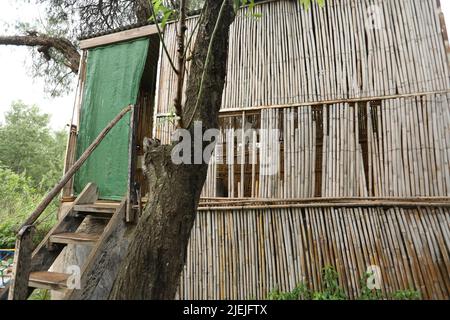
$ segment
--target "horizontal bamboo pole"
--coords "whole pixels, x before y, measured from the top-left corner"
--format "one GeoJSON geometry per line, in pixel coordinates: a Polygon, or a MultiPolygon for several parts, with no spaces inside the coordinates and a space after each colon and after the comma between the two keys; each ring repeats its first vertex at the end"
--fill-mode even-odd
{"type": "Polygon", "coordinates": [[[269,209],[278,209],[301,208],[355,208],[362,207],[360,208],[369,207],[396,207],[400,208],[419,207],[440,207],[445,208],[450,207],[450,202],[413,202],[391,201],[356,201],[358,202],[338,203],[325,202],[309,203],[275,204],[238,205],[232,206],[216,206],[208,207],[210,206],[199,207],[197,211],[215,211],[238,210],[246,210],[269,209]]]}
{"type": "Polygon", "coordinates": [[[200,205],[205,205],[230,203],[234,204],[259,203],[263,203],[267,204],[274,203],[313,203],[315,202],[346,203],[358,201],[387,201],[415,203],[424,202],[450,202],[450,197],[418,197],[410,198],[388,197],[327,197],[321,198],[292,198],[288,199],[276,198],[269,199],[269,198],[254,199],[246,198],[200,198],[200,205]]]}
{"type": "MultiPolygon", "coordinates": [[[[376,100],[380,101],[401,98],[410,98],[414,97],[431,95],[442,94],[446,94],[450,93],[450,90],[441,90],[439,91],[433,91],[417,93],[401,94],[385,96],[379,96],[356,98],[341,99],[299,103],[288,104],[272,105],[257,106],[253,107],[221,109],[220,112],[219,117],[239,116],[244,112],[246,112],[249,114],[256,113],[262,110],[269,109],[283,109],[297,107],[311,106],[328,105],[332,105],[340,103],[345,103],[368,102],[376,100]]],[[[173,113],[157,113],[155,118],[169,118],[173,117],[173,113]]]]}
{"type": "Polygon", "coordinates": [[[419,92],[404,94],[390,95],[378,96],[355,98],[351,98],[331,100],[315,101],[299,103],[260,106],[240,108],[236,108],[220,109],[220,116],[228,116],[236,113],[237,114],[244,112],[268,109],[284,109],[288,108],[309,106],[332,105],[342,103],[371,102],[369,101],[380,100],[378,101],[386,100],[402,98],[410,98],[414,97],[431,95],[442,94],[446,94],[450,93],[450,90],[441,90],[437,91],[419,92]]]}

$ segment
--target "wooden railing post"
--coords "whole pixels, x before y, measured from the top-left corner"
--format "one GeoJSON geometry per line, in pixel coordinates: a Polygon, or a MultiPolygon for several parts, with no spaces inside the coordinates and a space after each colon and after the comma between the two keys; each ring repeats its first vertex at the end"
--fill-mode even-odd
{"type": "MultiPolygon", "coordinates": [[[[69,141],[68,139],[66,154],[64,173],[65,175],[71,167],[72,167],[75,162],[76,158],[76,152],[77,130],[77,126],[75,125],[71,125],[70,128],[69,141]]],[[[73,178],[71,178],[68,183],[64,186],[62,193],[62,195],[63,199],[71,197],[73,193],[73,178]]]]}
{"type": "Polygon", "coordinates": [[[133,105],[129,105],[129,106],[122,110],[102,131],[99,135],[85,151],[75,163],[67,172],[63,177],[59,183],[50,191],[33,212],[22,226],[32,225],[53,200],[56,196],[75,174],[98,146],[102,142],[105,137],[110,131],[129,111],[133,109],[133,105]]]}
{"type": "Polygon", "coordinates": [[[11,279],[8,298],[10,300],[26,300],[28,296],[28,283],[31,270],[31,260],[33,248],[33,238],[35,227],[30,225],[22,227],[17,236],[16,245],[16,250],[15,252],[11,279]]]}

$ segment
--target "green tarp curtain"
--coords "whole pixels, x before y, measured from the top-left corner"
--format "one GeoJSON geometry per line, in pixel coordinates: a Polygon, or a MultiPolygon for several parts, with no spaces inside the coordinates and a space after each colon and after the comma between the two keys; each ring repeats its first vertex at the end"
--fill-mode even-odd
{"type": "MultiPolygon", "coordinates": [[[[128,105],[136,103],[139,87],[147,56],[149,39],[140,39],[134,41],[116,44],[92,49],[88,51],[86,75],[77,144],[77,159],[83,153],[98,135],[117,114],[128,105]]],[[[128,154],[130,113],[111,130],[111,131],[76,174],[74,184],[74,191],[77,196],[90,181],[96,183],[99,189],[99,198],[106,200],[118,200],[124,197],[126,193],[128,172],[128,154]]]]}

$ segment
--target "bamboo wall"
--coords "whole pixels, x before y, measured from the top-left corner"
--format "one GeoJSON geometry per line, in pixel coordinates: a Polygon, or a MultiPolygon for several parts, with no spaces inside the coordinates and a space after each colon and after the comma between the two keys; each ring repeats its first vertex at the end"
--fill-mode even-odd
{"type": "Polygon", "coordinates": [[[450,196],[450,95],[434,94],[423,96],[375,101],[364,103],[347,103],[262,110],[259,121],[256,116],[232,117],[222,121],[221,134],[202,195],[206,197],[224,196],[229,197],[288,198],[339,197],[387,197],[450,196]],[[255,135],[256,140],[248,140],[242,145],[240,137],[243,122],[248,125],[247,130],[254,126],[274,133],[255,135]],[[226,194],[220,194],[215,182],[221,177],[225,177],[226,194]],[[268,173],[266,168],[269,163],[275,174],[268,173]],[[217,163],[219,157],[224,158],[223,165],[217,163]],[[238,162],[243,153],[245,161],[238,162]],[[229,164],[229,159],[234,159],[234,164],[229,164]],[[268,162],[260,161],[266,158],[268,162]],[[257,161],[250,161],[254,157],[257,161]]]}
{"type": "Polygon", "coordinates": [[[297,284],[303,282],[312,290],[321,290],[321,269],[332,264],[340,274],[339,282],[351,299],[360,295],[360,280],[369,265],[378,265],[381,269],[383,292],[388,294],[398,290],[417,289],[425,299],[448,299],[450,295],[450,220],[449,209],[437,208],[359,208],[301,208],[279,209],[247,209],[200,211],[192,231],[187,260],[180,283],[178,298],[185,299],[263,299],[276,287],[285,292],[294,289],[297,284]]]}
{"type": "MultiPolygon", "coordinates": [[[[327,1],[324,8],[313,7],[307,12],[295,1],[280,0],[257,5],[254,11],[262,16],[257,19],[249,17],[247,8],[240,10],[231,29],[227,79],[223,97],[222,111],[238,110],[234,119],[221,122],[221,141],[230,143],[219,146],[228,159],[244,156],[249,161],[253,155],[258,162],[256,166],[240,165],[220,166],[214,158],[202,196],[290,198],[294,197],[385,196],[449,196],[449,179],[448,114],[449,70],[437,1],[421,0],[379,1],[357,0],[327,1]],[[257,129],[279,128],[282,134],[280,145],[258,135],[255,145],[247,144],[244,151],[232,134],[241,128],[240,117],[247,123],[250,115],[258,112],[257,129]],[[273,159],[280,172],[275,175],[266,175],[261,159],[273,159]],[[379,7],[381,20],[372,25],[368,17],[376,3],[379,7]],[[226,179],[224,187],[217,187],[217,178],[226,179]]],[[[174,124],[170,117],[176,78],[166,56],[161,54],[155,136],[164,143],[169,143],[174,124]]],[[[175,24],[168,24],[165,36],[170,54],[175,55],[175,24]]],[[[196,30],[197,19],[189,19],[188,31],[196,30]]]]}
{"type": "MultiPolygon", "coordinates": [[[[448,61],[438,10],[438,1],[422,0],[375,1],[369,0],[327,0],[325,9],[314,7],[306,13],[295,1],[280,0],[259,5],[254,9],[262,18],[249,18],[247,9],[241,9],[231,28],[227,78],[222,103],[221,132],[202,195],[207,198],[221,197],[245,199],[316,199],[374,197],[390,198],[445,197],[447,205],[450,194],[450,89],[448,61]],[[268,135],[256,134],[253,139],[244,143],[238,139],[242,128],[279,130],[268,135]],[[374,25],[368,23],[374,4],[380,4],[381,20],[374,25]],[[274,174],[268,174],[267,159],[278,168],[274,174]],[[233,158],[234,163],[222,162],[233,158]]],[[[340,275],[340,282],[351,299],[359,296],[359,281],[369,265],[379,265],[382,271],[382,289],[386,294],[402,289],[419,289],[424,298],[450,299],[450,219],[448,206],[354,206],[344,207],[322,206],[298,208],[294,201],[282,208],[255,209],[243,200],[240,209],[200,209],[193,229],[178,295],[180,299],[230,299],[263,298],[273,289],[290,290],[303,281],[313,290],[321,290],[321,269],[328,264],[335,266],[340,275]]],[[[166,57],[161,53],[155,134],[163,143],[169,143],[173,125],[168,115],[172,112],[175,76],[166,57]]],[[[167,26],[165,37],[169,52],[175,56],[175,23],[167,26]]],[[[196,19],[189,19],[189,31],[195,30],[196,19]]]]}
{"type": "MultiPolygon", "coordinates": [[[[370,0],[327,0],[324,8],[319,9],[315,4],[308,12],[296,1],[281,0],[262,4],[255,7],[255,12],[262,15],[258,19],[250,17],[247,9],[240,10],[230,30],[230,43],[226,83],[222,109],[268,106],[343,99],[384,96],[445,90],[449,89],[449,71],[442,29],[439,18],[437,1],[423,0],[374,1],[370,0]],[[370,25],[369,15],[376,10],[375,4],[379,4],[381,21],[370,25]]],[[[172,111],[175,82],[175,73],[171,70],[167,57],[162,55],[161,63],[158,113],[164,114],[172,111]]],[[[176,51],[175,40],[176,24],[169,24],[165,32],[165,39],[170,53],[174,56],[176,51]]],[[[188,31],[195,31],[196,19],[189,19],[188,31]]]]}

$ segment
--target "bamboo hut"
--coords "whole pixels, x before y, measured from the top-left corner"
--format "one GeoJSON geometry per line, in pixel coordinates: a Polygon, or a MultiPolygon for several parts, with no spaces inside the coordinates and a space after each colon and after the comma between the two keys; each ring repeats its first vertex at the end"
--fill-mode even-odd
{"type": "MultiPolygon", "coordinates": [[[[450,106],[449,48],[446,27],[438,0],[375,1],[371,0],[327,0],[324,9],[314,5],[307,12],[296,0],[262,1],[254,9],[260,18],[252,18],[248,8],[241,8],[231,28],[227,75],[220,115],[220,133],[210,165],[177,294],[179,299],[263,299],[273,290],[290,291],[302,282],[311,290],[322,290],[322,269],[329,264],[339,272],[339,283],[350,299],[361,294],[360,280],[370,266],[380,268],[380,287],[384,294],[410,289],[419,290],[425,299],[449,299],[450,295],[450,106]]],[[[151,136],[169,144],[174,130],[172,105],[176,78],[159,43],[155,25],[146,25],[82,39],[83,56],[76,105],[65,166],[71,167],[102,129],[125,104],[137,105],[127,124],[116,127],[64,189],[61,219],[67,224],[68,212],[125,214],[127,221],[134,221],[133,210],[145,197],[145,178],[140,164],[143,156],[143,138],[151,136]]],[[[98,237],[50,236],[47,240],[71,245],[106,240],[109,234],[124,232],[120,220],[113,217],[98,237]]],[[[168,23],[164,33],[164,40],[170,54],[176,54],[176,24],[168,23]]],[[[95,245],[88,250],[85,271],[94,268],[101,247],[95,245]]],[[[33,272],[30,278],[34,287],[44,287],[55,280],[33,272]]],[[[188,32],[195,32],[197,17],[188,19],[188,32]]],[[[114,250],[120,251],[124,244],[118,243],[114,250]]],[[[58,273],[60,284],[65,277],[58,273]]],[[[107,272],[113,273],[114,263],[107,272]]]]}

